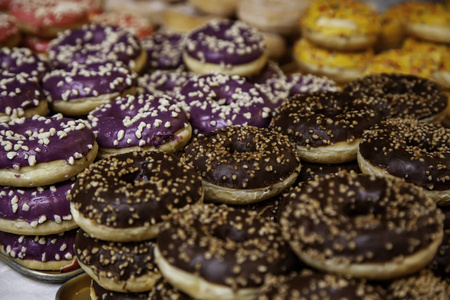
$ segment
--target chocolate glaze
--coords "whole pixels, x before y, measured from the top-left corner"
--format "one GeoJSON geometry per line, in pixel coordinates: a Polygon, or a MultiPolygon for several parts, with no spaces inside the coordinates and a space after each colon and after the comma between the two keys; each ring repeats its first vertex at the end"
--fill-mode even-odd
{"type": "MultiPolygon", "coordinates": [[[[156,283],[154,287],[150,290],[149,295],[149,300],[192,300],[195,299],[191,297],[180,291],[171,285],[162,277],[156,282],[156,283]]],[[[109,299],[104,299],[107,300],[109,299]]]]}
{"type": "Polygon", "coordinates": [[[50,43],[48,53],[49,60],[53,67],[63,69],[69,67],[71,63],[75,62],[79,64],[83,64],[92,62],[115,61],[120,61],[132,67],[133,61],[142,51],[140,41],[131,33],[124,29],[109,25],[89,24],[73,30],[68,30],[61,34],[50,43]]]}
{"type": "Polygon", "coordinates": [[[321,261],[328,259],[335,260],[340,263],[385,263],[411,255],[427,247],[442,234],[443,216],[432,200],[424,195],[421,190],[403,181],[361,174],[342,173],[332,176],[319,177],[302,188],[295,187],[288,196],[292,204],[284,207],[280,220],[285,238],[298,244],[302,252],[308,253],[321,261]]]}
{"type": "Polygon", "coordinates": [[[154,242],[150,241],[134,242],[129,242],[125,243],[106,241],[93,238],[80,228],[75,239],[75,245],[74,245],[76,256],[80,263],[88,267],[98,276],[103,276],[107,277],[115,282],[130,280],[134,280],[140,277],[151,274],[158,275],[159,271],[154,261],[154,242]]]}
{"type": "Polygon", "coordinates": [[[246,125],[260,127],[268,127],[272,114],[273,107],[272,103],[268,100],[266,95],[253,84],[249,82],[243,77],[220,74],[208,74],[194,77],[184,84],[180,91],[181,99],[190,115],[191,124],[196,132],[201,133],[207,133],[217,129],[226,127],[232,125],[246,125]]]}
{"type": "Polygon", "coordinates": [[[182,58],[182,54],[185,42],[185,35],[180,33],[157,32],[141,41],[143,49],[147,51],[147,59],[148,57],[147,68],[150,70],[170,70],[177,69],[185,66],[182,58]]]}
{"type": "Polygon", "coordinates": [[[128,89],[137,85],[137,74],[131,71],[126,65],[119,61],[111,62],[92,63],[84,65],[72,64],[71,68],[63,69],[54,69],[43,78],[43,88],[45,93],[50,101],[60,100],[65,101],[76,100],[86,98],[90,98],[115,93],[122,93],[128,89]]]}
{"type": "Polygon", "coordinates": [[[224,205],[207,204],[191,206],[185,211],[171,217],[164,229],[157,237],[157,246],[163,258],[175,267],[196,275],[211,283],[222,285],[236,289],[262,286],[265,274],[286,274],[302,266],[288,245],[281,237],[278,224],[259,218],[257,214],[248,211],[235,209],[224,205]]]}
{"type": "Polygon", "coordinates": [[[153,146],[157,148],[163,144],[176,139],[175,133],[189,125],[186,113],[180,108],[176,104],[171,98],[165,97],[154,97],[150,95],[133,96],[129,95],[122,98],[118,98],[114,101],[103,105],[90,112],[88,118],[93,131],[96,135],[98,143],[101,148],[113,148],[117,149],[134,146],[153,146]]]}
{"type": "Polygon", "coordinates": [[[265,45],[263,36],[254,28],[250,27],[241,21],[229,20],[216,20],[211,21],[204,25],[194,30],[187,36],[184,51],[190,56],[202,62],[227,65],[239,65],[249,63],[261,57],[265,51],[265,45]]]}
{"type": "Polygon", "coordinates": [[[301,182],[311,180],[316,177],[320,177],[337,173],[343,171],[353,172],[357,173],[361,173],[357,161],[347,162],[349,163],[333,164],[319,164],[302,161],[302,168],[297,178],[297,182],[301,182]]]}
{"type": "Polygon", "coordinates": [[[382,112],[384,118],[406,118],[423,119],[431,117],[445,110],[447,106],[447,97],[439,85],[430,80],[413,75],[393,74],[372,74],[349,83],[344,87],[344,91],[351,93],[360,98],[365,98],[364,101],[382,112]]]}
{"type": "Polygon", "coordinates": [[[36,77],[23,73],[18,74],[3,70],[0,75],[0,113],[8,116],[12,118],[24,117],[24,110],[36,107],[42,103],[47,101],[40,85],[36,77]]]}
{"type": "Polygon", "coordinates": [[[113,156],[97,162],[80,174],[72,189],[67,197],[83,216],[105,226],[116,228],[129,228],[154,225],[162,222],[162,218],[170,214],[175,210],[189,204],[194,204],[202,199],[203,191],[201,180],[193,169],[181,163],[177,156],[160,152],[132,152],[113,156]]]}
{"type": "Polygon", "coordinates": [[[66,118],[59,114],[50,117],[36,116],[27,119],[21,118],[6,122],[0,122],[0,168],[5,169],[16,169],[26,166],[32,166],[37,163],[48,162],[56,160],[67,160],[69,164],[72,164],[78,159],[85,156],[92,148],[95,142],[94,134],[81,120],[77,120],[66,118]]]}
{"type": "Polygon", "coordinates": [[[73,247],[77,230],[78,229],[67,231],[63,233],[41,236],[27,236],[8,233],[0,231],[0,250],[13,258],[17,258],[23,260],[35,260],[45,263],[45,262],[65,260],[69,261],[73,260],[75,252],[73,247]]]}
{"type": "Polygon", "coordinates": [[[428,270],[423,270],[411,276],[395,280],[391,283],[387,289],[387,300],[406,300],[429,299],[429,300],[436,299],[445,299],[448,297],[449,289],[449,285],[439,278],[434,276],[433,273],[428,270]]]}
{"type": "Polygon", "coordinates": [[[409,182],[422,187],[428,190],[449,190],[450,186],[450,129],[431,124],[425,124],[412,119],[391,119],[381,123],[365,133],[362,138],[359,147],[359,151],[362,157],[373,165],[386,171],[391,175],[402,178],[409,182]]]}
{"type": "Polygon", "coordinates": [[[450,206],[443,206],[439,207],[445,216],[444,227],[444,235],[442,243],[439,248],[435,256],[429,265],[429,266],[436,276],[440,276],[441,278],[446,279],[449,284],[450,282],[450,206]]]}
{"type": "Polygon", "coordinates": [[[289,98],[277,109],[270,125],[272,129],[287,135],[294,144],[305,147],[317,147],[328,146],[340,142],[352,142],[360,138],[363,132],[375,124],[379,119],[378,113],[363,103],[355,103],[356,99],[349,94],[338,92],[314,92],[316,93],[298,94],[289,98]]]}
{"type": "Polygon", "coordinates": [[[315,273],[309,270],[305,270],[299,274],[295,272],[287,276],[271,276],[256,300],[289,299],[323,299],[372,300],[380,300],[385,299],[385,294],[383,290],[367,284],[362,280],[347,278],[339,275],[329,274],[315,273]]]}
{"type": "Polygon", "coordinates": [[[54,221],[58,223],[63,221],[72,219],[69,202],[65,197],[72,186],[73,181],[66,181],[52,186],[32,188],[22,188],[4,187],[0,186],[0,218],[8,220],[23,220],[29,223],[33,227],[37,226],[48,220],[54,221]]]}
{"type": "Polygon", "coordinates": [[[187,163],[192,163],[204,180],[213,184],[229,188],[240,189],[253,189],[266,187],[282,181],[295,172],[300,164],[300,160],[295,150],[286,137],[268,129],[245,126],[231,126],[227,128],[219,129],[208,134],[196,136],[186,148],[184,157],[187,163]]]}
{"type": "Polygon", "coordinates": [[[91,285],[91,291],[93,289],[97,299],[102,300],[128,300],[145,299],[145,300],[149,299],[149,294],[148,292],[136,293],[124,293],[112,291],[106,289],[101,286],[94,280],[92,280],[91,285]]]}
{"type": "Polygon", "coordinates": [[[165,95],[172,97],[174,97],[180,92],[182,87],[188,80],[194,76],[194,74],[189,72],[185,72],[180,70],[156,70],[150,74],[145,74],[138,78],[139,85],[144,88],[145,92],[159,97],[165,95]]]}
{"type": "Polygon", "coordinates": [[[50,69],[48,62],[27,48],[12,48],[4,47],[0,49],[0,70],[6,70],[11,73],[17,74],[21,73],[25,73],[33,77],[35,77],[40,81],[43,77],[50,69]]]}

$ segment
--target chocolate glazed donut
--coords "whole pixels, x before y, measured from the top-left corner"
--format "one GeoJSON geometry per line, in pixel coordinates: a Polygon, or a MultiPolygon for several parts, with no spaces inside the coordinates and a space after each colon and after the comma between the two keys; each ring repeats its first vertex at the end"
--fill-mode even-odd
{"type": "Polygon", "coordinates": [[[193,165],[202,178],[205,189],[205,199],[216,202],[232,204],[248,204],[264,200],[276,195],[295,182],[301,167],[300,161],[293,146],[289,142],[286,137],[270,130],[248,126],[232,126],[217,130],[205,135],[199,135],[187,146],[183,157],[186,162],[193,165]]]}
{"type": "Polygon", "coordinates": [[[364,134],[359,145],[358,162],[363,173],[401,178],[424,189],[425,193],[440,205],[450,205],[450,129],[431,124],[427,124],[411,119],[390,119],[376,126],[364,134]]]}
{"type": "Polygon", "coordinates": [[[401,180],[362,174],[340,173],[336,175],[317,178],[302,189],[296,188],[288,195],[291,205],[284,207],[280,221],[284,238],[289,241],[293,249],[304,262],[323,271],[370,279],[389,279],[411,274],[422,268],[432,260],[443,238],[443,215],[430,198],[426,197],[422,190],[401,180]]]}
{"type": "Polygon", "coordinates": [[[101,286],[106,289],[119,292],[141,292],[150,290],[156,281],[160,276],[159,271],[154,261],[154,245],[153,241],[131,242],[123,243],[100,240],[92,237],[80,228],[76,236],[74,246],[77,259],[83,270],[101,286]]]}
{"type": "Polygon", "coordinates": [[[197,299],[253,299],[262,285],[267,274],[273,274],[277,275],[286,274],[301,267],[300,262],[281,236],[278,224],[261,218],[256,213],[232,208],[225,205],[204,204],[192,206],[169,219],[163,231],[158,236],[155,256],[157,264],[164,278],[181,291],[197,299]]]}
{"type": "Polygon", "coordinates": [[[155,238],[158,234],[164,216],[171,214],[174,210],[202,201],[203,197],[203,189],[200,178],[196,173],[194,169],[182,164],[178,156],[159,152],[147,152],[141,151],[115,155],[103,160],[96,162],[79,175],[72,189],[67,197],[71,204],[71,212],[76,223],[93,237],[105,240],[116,241],[137,241],[155,238]]]}

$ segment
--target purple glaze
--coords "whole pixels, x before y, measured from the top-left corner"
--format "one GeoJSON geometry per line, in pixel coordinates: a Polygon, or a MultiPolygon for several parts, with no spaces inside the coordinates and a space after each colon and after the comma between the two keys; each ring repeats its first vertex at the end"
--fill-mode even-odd
{"type": "Polygon", "coordinates": [[[188,112],[190,113],[190,120],[195,132],[204,134],[214,130],[232,125],[248,125],[263,128],[268,126],[272,117],[273,106],[264,93],[253,84],[248,81],[244,78],[236,75],[232,76],[221,74],[209,74],[207,75],[197,76],[189,80],[182,88],[180,94],[180,99],[188,112]]]}
{"type": "Polygon", "coordinates": [[[188,126],[188,119],[185,112],[178,106],[172,98],[164,97],[157,97],[148,94],[135,97],[130,95],[123,98],[118,98],[113,102],[102,105],[89,113],[88,118],[93,130],[96,135],[98,144],[102,148],[112,148],[117,149],[135,146],[143,147],[148,146],[160,147],[163,143],[174,140],[174,133],[188,126]]]}
{"type": "Polygon", "coordinates": [[[74,244],[76,234],[79,229],[75,229],[59,234],[55,234],[43,236],[29,236],[19,235],[3,232],[0,231],[0,250],[10,256],[10,257],[25,260],[34,260],[43,262],[71,260],[75,257],[74,244]]]}
{"type": "Polygon", "coordinates": [[[134,60],[141,53],[142,49],[139,39],[128,31],[111,25],[89,24],[73,30],[68,30],[58,36],[56,39],[52,40],[49,46],[48,55],[50,62],[55,68],[67,68],[70,64],[74,62],[81,64],[93,62],[110,61],[121,61],[133,68],[134,60]]]}
{"type": "Polygon", "coordinates": [[[286,77],[284,73],[278,65],[274,61],[269,61],[260,73],[250,77],[249,80],[257,85],[259,89],[263,91],[267,96],[270,101],[271,101],[275,108],[279,106],[288,96],[286,84],[286,77]]]}
{"type": "Polygon", "coordinates": [[[6,71],[2,71],[0,79],[0,114],[4,114],[12,118],[15,118],[24,116],[24,110],[37,107],[42,102],[47,100],[36,78],[24,73],[16,74],[6,71]]]}
{"type": "Polygon", "coordinates": [[[71,69],[56,69],[47,74],[43,79],[43,88],[45,93],[50,101],[55,101],[59,100],[66,101],[92,97],[97,97],[103,95],[115,93],[121,93],[130,88],[137,85],[137,74],[132,71],[123,63],[119,61],[112,62],[94,63],[83,65],[73,64],[71,69]]]}
{"type": "Polygon", "coordinates": [[[88,152],[92,149],[95,141],[94,135],[91,130],[87,127],[83,121],[63,117],[60,113],[51,117],[45,117],[36,115],[31,118],[21,118],[6,122],[0,122],[0,169],[17,169],[43,162],[47,162],[57,160],[65,160],[70,164],[72,164],[81,157],[85,157],[88,152]]]}
{"type": "Polygon", "coordinates": [[[163,70],[176,69],[185,65],[182,59],[182,52],[184,45],[184,41],[185,35],[180,33],[158,32],[140,41],[143,47],[147,52],[147,65],[150,70],[154,70],[163,69],[163,70]]]}
{"type": "Polygon", "coordinates": [[[0,187],[0,218],[8,220],[21,220],[25,221],[34,227],[47,220],[55,221],[59,223],[65,220],[71,220],[72,218],[70,211],[70,204],[66,197],[67,193],[71,188],[73,182],[67,181],[65,182],[46,187],[26,188],[0,187]]]}
{"type": "Polygon", "coordinates": [[[194,58],[203,62],[228,65],[237,65],[249,63],[261,57],[265,51],[265,45],[263,36],[254,28],[247,25],[243,21],[223,20],[213,20],[205,25],[191,32],[187,38],[185,48],[185,53],[194,58]]]}
{"type": "Polygon", "coordinates": [[[0,70],[7,70],[8,72],[16,74],[21,73],[25,73],[31,76],[35,77],[40,81],[43,77],[50,69],[48,62],[43,59],[39,56],[33,53],[30,49],[26,48],[11,48],[4,47],[0,49],[0,70]]]}
{"type": "Polygon", "coordinates": [[[150,74],[146,74],[139,78],[138,77],[139,84],[146,92],[152,94],[156,96],[162,96],[165,94],[173,97],[180,92],[181,88],[190,78],[194,76],[194,73],[186,72],[178,70],[171,71],[163,70],[157,70],[150,74]]]}
{"type": "Polygon", "coordinates": [[[314,92],[321,91],[329,91],[336,92],[340,90],[336,83],[332,80],[325,77],[321,77],[310,74],[303,75],[298,73],[291,75],[287,77],[286,81],[289,92],[290,97],[296,94],[301,94],[314,92]]]}

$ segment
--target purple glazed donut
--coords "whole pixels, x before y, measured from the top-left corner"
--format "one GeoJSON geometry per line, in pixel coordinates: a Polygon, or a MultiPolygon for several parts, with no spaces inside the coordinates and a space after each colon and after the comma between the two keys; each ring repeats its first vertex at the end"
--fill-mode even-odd
{"type": "Polygon", "coordinates": [[[171,98],[165,97],[155,97],[148,94],[137,96],[129,96],[122,98],[118,98],[113,102],[100,106],[88,115],[88,119],[96,136],[100,149],[100,157],[106,157],[111,154],[129,152],[137,150],[156,150],[166,152],[174,152],[181,149],[191,138],[192,130],[186,114],[171,98]]]}
{"type": "Polygon", "coordinates": [[[233,125],[248,125],[263,128],[268,126],[272,117],[273,105],[259,88],[242,77],[222,74],[208,74],[194,77],[184,84],[180,92],[182,102],[186,109],[190,114],[190,120],[195,133],[205,134],[217,129],[233,125]]]}
{"type": "Polygon", "coordinates": [[[180,33],[158,32],[154,34],[142,40],[141,39],[142,46],[147,52],[147,68],[150,70],[168,70],[177,69],[181,67],[185,68],[182,56],[182,50],[184,46],[184,41],[185,35],[180,33]]]}
{"type": "Polygon", "coordinates": [[[311,74],[307,74],[305,75],[298,73],[290,75],[286,78],[286,82],[290,98],[296,94],[313,93],[311,92],[325,91],[336,92],[340,90],[336,83],[332,80],[325,77],[321,77],[311,74]]]}
{"type": "Polygon", "coordinates": [[[0,75],[0,121],[7,121],[22,117],[31,117],[34,115],[45,115],[48,111],[48,104],[44,94],[36,78],[25,73],[16,74],[3,70],[0,75]]]}
{"type": "Polygon", "coordinates": [[[18,235],[0,231],[0,251],[10,257],[18,263],[28,268],[39,270],[58,270],[73,263],[75,257],[74,244],[77,229],[61,233],[41,236],[27,235],[18,235]]]}
{"type": "Polygon", "coordinates": [[[129,69],[126,65],[119,61],[111,62],[92,63],[84,65],[73,64],[70,69],[56,69],[47,74],[43,79],[43,89],[52,107],[53,111],[72,116],[85,115],[100,105],[111,101],[121,95],[136,93],[135,88],[137,85],[137,74],[129,69]]]}
{"type": "Polygon", "coordinates": [[[70,211],[70,202],[65,198],[72,186],[72,181],[66,181],[56,185],[44,187],[22,189],[10,187],[0,187],[0,230],[16,234],[35,235],[45,235],[63,232],[77,227],[77,225],[73,220],[70,211]]]}
{"type": "Polygon", "coordinates": [[[58,114],[51,117],[35,116],[29,119],[21,118],[6,122],[0,122],[0,185],[26,187],[49,185],[66,180],[77,174],[93,161],[97,154],[98,147],[92,132],[83,121],[70,119],[58,114]]]}
{"type": "Polygon", "coordinates": [[[139,39],[128,31],[114,26],[109,25],[89,24],[73,30],[68,30],[59,35],[56,39],[52,40],[49,46],[48,55],[51,64],[56,68],[66,68],[72,63],[84,64],[88,62],[100,61],[121,61],[127,65],[134,71],[138,72],[145,66],[146,60],[146,53],[142,48],[139,39]]]}
{"type": "Polygon", "coordinates": [[[15,74],[21,73],[25,73],[31,76],[36,77],[40,81],[43,77],[50,69],[48,62],[32,52],[29,48],[11,48],[4,47],[0,49],[0,69],[8,71],[15,74]]]}
{"type": "Polygon", "coordinates": [[[263,36],[254,28],[250,27],[243,22],[230,20],[213,20],[205,25],[193,31],[187,36],[183,55],[183,59],[188,68],[197,73],[204,74],[212,72],[218,72],[231,75],[249,76],[258,73],[265,65],[267,61],[267,56],[265,53],[265,45],[263,36]]]}
{"type": "Polygon", "coordinates": [[[194,74],[190,72],[186,72],[179,70],[167,71],[169,70],[156,70],[150,74],[145,74],[138,78],[139,86],[143,88],[146,92],[154,95],[159,97],[165,95],[169,96],[174,97],[181,91],[181,88],[194,74]]]}

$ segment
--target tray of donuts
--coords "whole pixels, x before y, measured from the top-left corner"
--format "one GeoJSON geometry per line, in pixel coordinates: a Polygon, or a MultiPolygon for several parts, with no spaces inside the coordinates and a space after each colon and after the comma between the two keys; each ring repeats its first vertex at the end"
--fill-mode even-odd
{"type": "Polygon", "coordinates": [[[112,296],[158,297],[159,292],[169,296],[205,299],[270,299],[298,293],[295,287],[312,296],[326,292],[310,287],[330,285],[332,291],[383,299],[386,293],[425,293],[427,289],[413,290],[408,286],[434,286],[431,292],[441,295],[446,293],[441,277],[448,277],[448,224],[444,224],[450,178],[449,130],[439,125],[446,113],[447,99],[442,87],[427,78],[401,74],[373,74],[351,80],[342,87],[331,79],[307,73],[285,74],[277,63],[269,59],[263,36],[256,28],[238,20],[215,19],[185,34],[159,31],[142,40],[120,27],[93,23],[62,32],[49,43],[46,60],[24,48],[2,48],[8,67],[2,73],[2,103],[6,103],[0,124],[1,235],[0,248],[9,262],[51,274],[70,269],[74,259],[87,274],[65,284],[58,297],[81,290],[96,299],[112,296]]]}

